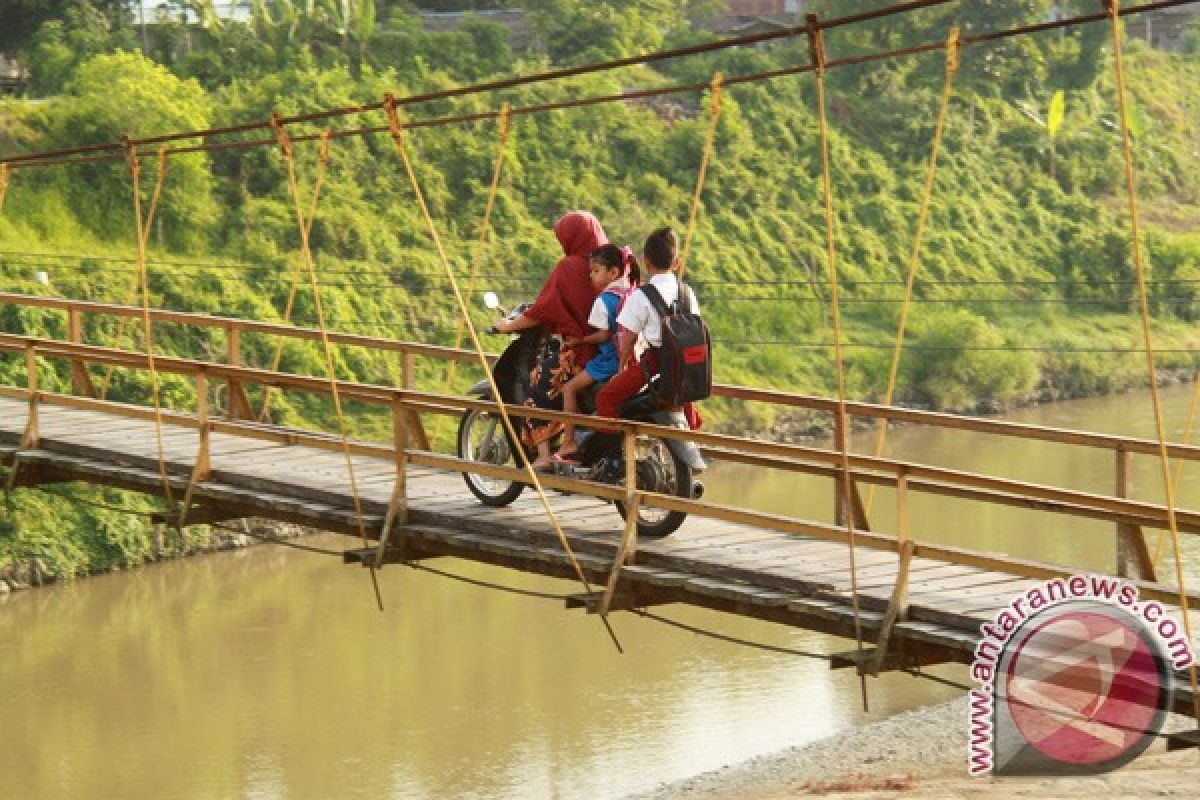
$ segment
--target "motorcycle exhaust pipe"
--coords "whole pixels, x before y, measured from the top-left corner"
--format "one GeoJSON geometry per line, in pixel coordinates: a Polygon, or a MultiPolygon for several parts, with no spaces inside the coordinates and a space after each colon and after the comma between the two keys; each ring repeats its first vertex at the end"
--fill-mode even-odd
{"type": "Polygon", "coordinates": [[[694,479],[692,489],[692,499],[702,499],[705,489],[703,482],[694,479]]]}

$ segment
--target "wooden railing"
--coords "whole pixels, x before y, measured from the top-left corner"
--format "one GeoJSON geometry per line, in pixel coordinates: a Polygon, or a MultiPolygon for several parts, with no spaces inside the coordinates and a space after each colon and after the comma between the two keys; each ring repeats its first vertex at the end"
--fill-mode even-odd
{"type": "MultiPolygon", "coordinates": [[[[1141,528],[1166,528],[1168,510],[1160,504],[1130,499],[1120,488],[1110,496],[894,459],[850,454],[850,485],[869,484],[896,488],[897,519],[906,524],[909,493],[917,492],[1107,521],[1117,526],[1119,533],[1137,534],[1143,595],[1167,601],[1179,598],[1176,591],[1155,583],[1141,528]]],[[[0,394],[29,399],[30,412],[24,445],[37,444],[37,407],[39,403],[94,409],[130,417],[153,418],[154,410],[90,397],[87,365],[148,369],[146,354],[82,343],[83,315],[141,316],[137,307],[0,293],[0,303],[57,309],[67,313],[67,341],[0,333],[0,352],[25,353],[29,383],[24,387],[0,387],[0,394]],[[71,395],[37,389],[36,372],[38,359],[66,361],[73,379],[71,395]]],[[[338,393],[345,399],[390,408],[395,432],[392,444],[351,443],[351,452],[394,459],[400,467],[407,463],[510,480],[525,480],[522,470],[461,460],[414,441],[422,414],[460,415],[468,410],[498,411],[494,403],[415,389],[410,384],[397,387],[338,380],[338,393]]],[[[230,343],[228,364],[156,354],[153,365],[160,372],[191,376],[199,383],[197,397],[206,398],[206,382],[217,379],[232,387],[254,385],[328,395],[332,384],[324,377],[278,372],[241,365],[237,344],[242,333],[249,332],[311,341],[319,339],[319,330],[175,311],[150,310],[151,320],[226,330],[230,343]]],[[[836,450],[618,420],[611,425],[622,432],[628,449],[639,435],[692,441],[714,458],[845,481],[836,450]]],[[[1112,451],[1118,476],[1127,476],[1130,454],[1156,454],[1158,446],[1149,440],[850,402],[849,414],[1112,451]]],[[[547,474],[543,484],[554,488],[839,542],[850,541],[845,527],[547,474]]],[[[1062,566],[962,548],[916,542],[906,551],[907,530],[894,535],[871,531],[860,501],[854,503],[855,544],[1038,579],[1069,575],[1072,570],[1062,566]]],[[[167,423],[201,430],[201,459],[206,461],[207,432],[214,431],[338,450],[342,442],[328,433],[279,428],[233,414],[212,417],[204,400],[194,413],[164,411],[167,423]]],[[[478,361],[472,351],[333,332],[329,336],[334,343],[441,360],[478,361]]],[[[830,399],[754,388],[721,385],[715,388],[719,396],[833,413],[837,405],[830,399]]],[[[590,424],[590,417],[508,405],[512,416],[590,424]]],[[[1177,510],[1178,529],[1187,534],[1200,533],[1200,511],[1177,510]]],[[[1174,444],[1167,449],[1172,457],[1189,461],[1200,460],[1200,447],[1174,444]]],[[[636,550],[636,535],[627,526],[620,559],[636,550]]],[[[407,509],[402,490],[394,516],[401,521],[407,509]]]]}

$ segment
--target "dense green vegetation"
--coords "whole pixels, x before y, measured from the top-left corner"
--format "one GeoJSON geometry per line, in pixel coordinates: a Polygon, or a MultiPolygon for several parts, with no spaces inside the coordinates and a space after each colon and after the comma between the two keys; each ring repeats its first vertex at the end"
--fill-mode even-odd
{"type": "MultiPolygon", "coordinates": [[[[1145,366],[1140,347],[1108,28],[1097,25],[968,48],[951,103],[899,382],[899,401],[955,409],[1119,389],[1145,381],[1145,366]],[[1047,119],[1055,95],[1064,103],[1061,126],[1047,119]]],[[[427,33],[407,3],[258,1],[247,21],[221,20],[207,2],[169,3],[170,14],[142,31],[125,2],[10,2],[23,24],[6,31],[3,45],[20,53],[33,73],[32,96],[0,101],[0,156],[265,119],[275,109],[286,114],[378,101],[386,91],[406,94],[692,42],[711,36],[687,21],[715,13],[718,3],[650,0],[527,2],[528,40],[514,45],[507,30],[480,17],[451,32],[427,33]]],[[[567,208],[590,207],[617,241],[636,243],[654,225],[685,222],[706,126],[707,97],[679,93],[657,100],[516,117],[488,248],[475,245],[497,139],[494,123],[418,129],[411,134],[423,186],[460,274],[478,253],[486,287],[513,303],[532,295],[558,254],[549,223],[567,208]]],[[[718,345],[717,379],[824,393],[832,387],[830,315],[813,79],[802,75],[728,89],[690,267],[718,345]]],[[[838,253],[851,396],[877,399],[883,392],[943,76],[943,57],[937,53],[831,71],[829,82],[838,253]]],[[[299,240],[280,154],[267,147],[173,156],[151,243],[151,291],[158,306],[271,320],[284,306],[299,240]]],[[[375,137],[337,139],[312,234],[330,326],[439,343],[452,341],[456,313],[390,139],[375,137]]],[[[1129,40],[1127,54],[1156,341],[1164,367],[1191,367],[1200,302],[1200,119],[1200,29],[1193,24],[1185,53],[1172,55],[1129,40]]],[[[60,295],[124,302],[132,287],[133,220],[128,172],[118,162],[15,171],[0,224],[0,284],[13,291],[46,291],[32,276],[42,268],[60,295]]],[[[413,119],[610,93],[635,87],[708,81],[716,69],[734,76],[806,63],[807,45],[797,40],[410,108],[413,119]]],[[[57,552],[43,522],[50,513],[112,544],[106,556],[89,546],[51,559],[61,573],[138,560],[146,550],[101,518],[33,493],[16,493],[12,511],[0,519],[0,552],[57,552]]],[[[837,58],[942,39],[956,19],[952,7],[832,32],[828,49],[837,58]]],[[[1050,0],[971,5],[966,32],[1002,29],[1047,16],[1050,0]]],[[[220,334],[161,326],[157,348],[208,359],[224,350],[220,334]]],[[[289,395],[272,404],[278,421],[331,426],[330,408],[315,398],[289,395]]],[[[338,374],[370,381],[394,380],[395,365],[371,353],[339,352],[338,374]]],[[[708,415],[719,428],[768,428],[779,422],[769,412],[711,402],[708,415]]],[[[64,333],[55,315],[0,306],[3,331],[64,333]]],[[[288,346],[283,368],[323,375],[316,348],[288,346]]],[[[145,375],[116,373],[112,396],[145,401],[145,375]]],[[[826,0],[815,9],[832,17],[885,2],[826,0]]],[[[190,408],[192,387],[167,378],[167,403],[190,408]]],[[[247,362],[269,364],[272,342],[245,341],[247,362]]],[[[312,184],[316,147],[298,145],[302,182],[312,184]]],[[[0,360],[0,382],[22,382],[23,362],[0,360]]],[[[295,320],[315,325],[313,299],[301,291],[295,320]]],[[[88,341],[112,341],[112,321],[92,320],[88,341]]],[[[385,430],[386,419],[357,415],[358,435],[385,430]]],[[[423,363],[419,380],[439,386],[443,368],[423,363]]],[[[154,162],[143,163],[143,195],[153,186],[154,162]]],[[[378,113],[336,125],[380,125],[378,113]]],[[[441,11],[470,3],[417,3],[441,11]]],[[[47,365],[46,385],[66,385],[47,365]]]]}

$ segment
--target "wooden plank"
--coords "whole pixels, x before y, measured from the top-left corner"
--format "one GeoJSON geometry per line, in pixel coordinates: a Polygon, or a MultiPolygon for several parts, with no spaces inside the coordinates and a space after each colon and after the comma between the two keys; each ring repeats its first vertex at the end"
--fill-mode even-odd
{"type": "Polygon", "coordinates": [[[725,526],[725,530],[687,541],[658,543],[655,551],[680,556],[696,556],[717,551],[724,551],[728,552],[737,547],[748,548],[769,543],[778,543],[784,537],[779,534],[725,526]]]}
{"type": "MultiPolygon", "coordinates": [[[[344,463],[337,466],[315,468],[310,466],[297,465],[288,469],[270,470],[259,470],[257,474],[264,477],[276,477],[287,482],[301,485],[318,484],[327,489],[346,492],[351,492],[350,472],[344,463]]],[[[365,479],[383,477],[390,481],[394,480],[395,474],[394,467],[390,468],[385,464],[376,464],[366,468],[356,467],[354,471],[354,483],[361,487],[365,479]]]]}
{"type": "Polygon", "coordinates": [[[946,572],[944,576],[936,576],[924,579],[918,583],[914,582],[912,592],[932,590],[967,588],[972,586],[987,587],[999,584],[1007,584],[1013,580],[1013,576],[1001,573],[969,571],[964,573],[953,565],[945,565],[946,572]],[[962,574],[955,574],[955,569],[959,570],[962,574]]]}
{"type": "MultiPolygon", "coordinates": [[[[763,561],[758,566],[765,571],[784,573],[822,574],[829,576],[830,580],[837,576],[849,574],[849,553],[847,549],[843,549],[842,553],[825,557],[799,560],[793,559],[763,561]]],[[[869,565],[883,565],[894,564],[895,558],[894,554],[867,551],[859,554],[859,568],[869,565]]]]}
{"type": "Polygon", "coordinates": [[[100,415],[92,415],[88,418],[81,418],[73,414],[63,414],[52,406],[48,406],[41,410],[42,426],[46,432],[65,437],[74,433],[85,432],[96,434],[108,434],[121,435],[137,431],[145,435],[153,430],[153,426],[147,426],[143,421],[100,415]]]}
{"type": "Polygon", "coordinates": [[[251,438],[231,435],[226,433],[212,432],[210,440],[214,457],[219,456],[234,457],[243,453],[265,453],[276,452],[280,453],[294,446],[251,438]]]}
{"type": "MultiPolygon", "coordinates": [[[[764,588],[774,588],[793,589],[801,593],[810,592],[821,587],[822,583],[770,575],[761,575],[734,567],[705,564],[701,562],[686,562],[639,549],[639,562],[645,565],[690,571],[705,576],[754,581],[764,588]]],[[[446,517],[414,507],[412,511],[413,521],[425,524],[437,525],[460,522],[453,517],[446,517]]],[[[580,552],[594,552],[600,543],[573,537],[571,545],[580,552]]],[[[552,541],[553,532],[529,530],[523,534],[548,542],[552,541]]],[[[478,526],[486,531],[489,527],[472,520],[460,520],[464,527],[478,526]]],[[[606,552],[611,553],[613,545],[609,545],[606,552]]]]}
{"type": "MultiPolygon", "coordinates": [[[[110,460],[114,463],[135,466],[158,465],[159,459],[157,448],[152,440],[149,446],[136,451],[132,446],[122,447],[115,447],[112,441],[79,439],[68,441],[51,437],[43,440],[40,445],[44,450],[110,460]]],[[[187,439],[164,436],[164,458],[169,469],[190,471],[198,448],[198,438],[193,434],[187,439]]]]}

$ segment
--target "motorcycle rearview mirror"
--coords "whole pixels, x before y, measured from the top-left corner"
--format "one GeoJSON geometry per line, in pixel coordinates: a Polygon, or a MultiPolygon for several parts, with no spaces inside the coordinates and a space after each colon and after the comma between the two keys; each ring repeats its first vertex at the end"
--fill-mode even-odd
{"type": "Polygon", "coordinates": [[[490,310],[495,310],[500,308],[500,302],[496,293],[488,290],[483,296],[484,306],[490,310]]]}

